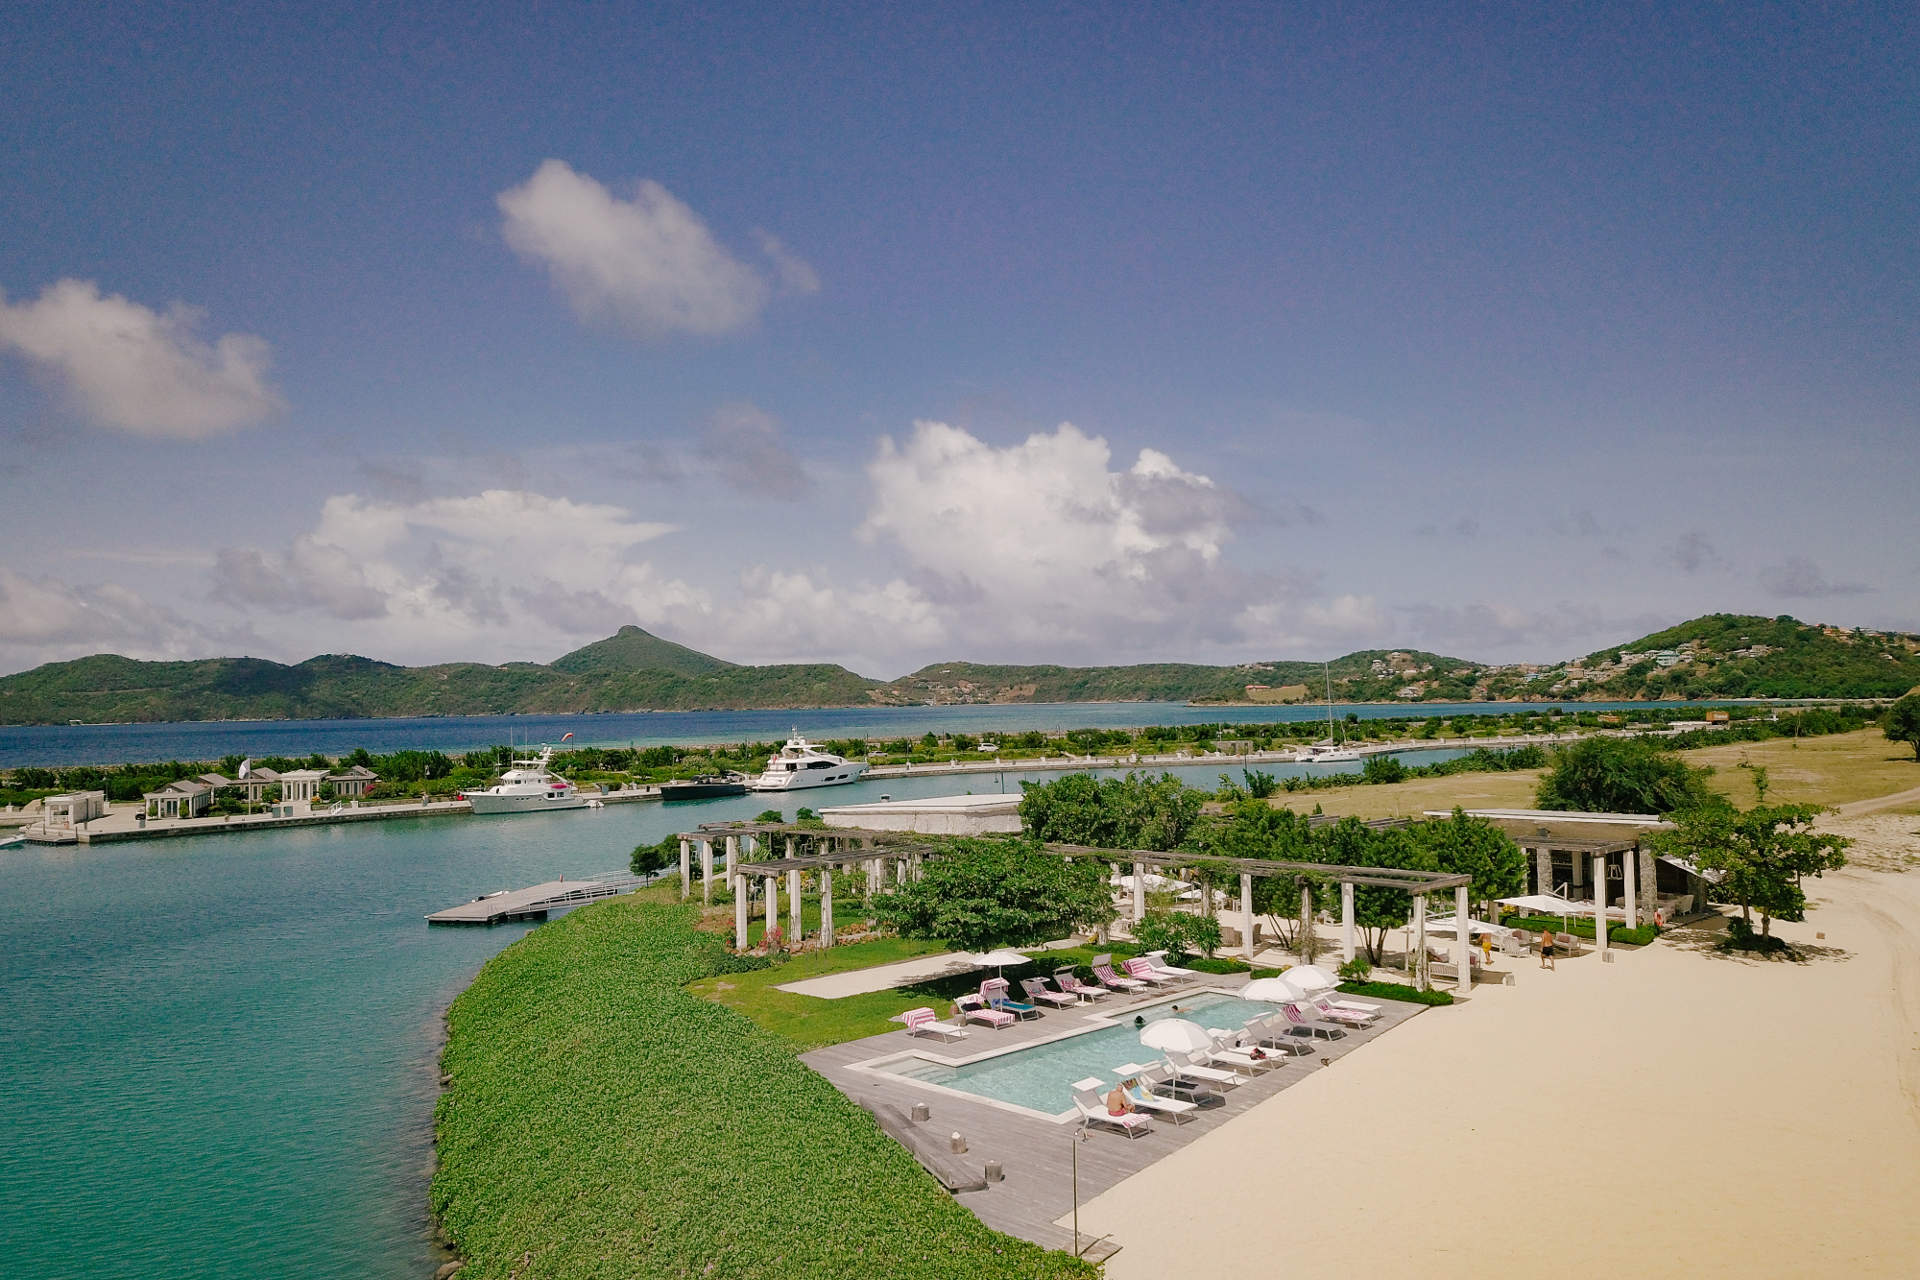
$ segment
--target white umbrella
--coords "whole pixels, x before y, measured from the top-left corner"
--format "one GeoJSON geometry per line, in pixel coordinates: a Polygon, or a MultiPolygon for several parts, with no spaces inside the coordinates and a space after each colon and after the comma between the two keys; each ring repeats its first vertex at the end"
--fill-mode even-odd
{"type": "Polygon", "coordinates": [[[1318,966],[1309,964],[1287,969],[1282,976],[1303,992],[1310,994],[1335,989],[1339,984],[1337,979],[1318,966]]]}
{"type": "Polygon", "coordinates": [[[1213,1040],[1207,1031],[1194,1022],[1179,1018],[1166,1018],[1148,1022],[1139,1039],[1144,1046],[1165,1051],[1192,1052],[1212,1048],[1213,1040]]]}
{"type": "Polygon", "coordinates": [[[1251,981],[1241,988],[1238,994],[1242,999],[1278,1003],[1287,1003],[1305,999],[1308,993],[1288,980],[1292,970],[1288,975],[1261,978],[1251,981]]]}
{"type": "Polygon", "coordinates": [[[998,976],[1005,966],[1031,963],[1030,957],[1010,949],[1004,948],[969,957],[976,967],[995,967],[998,976]]]}

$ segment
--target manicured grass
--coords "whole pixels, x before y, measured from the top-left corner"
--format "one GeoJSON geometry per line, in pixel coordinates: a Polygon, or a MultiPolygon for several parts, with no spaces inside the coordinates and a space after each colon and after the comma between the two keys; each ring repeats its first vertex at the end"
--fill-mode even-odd
{"type": "Polygon", "coordinates": [[[909,1008],[930,1004],[944,1016],[947,1006],[957,995],[977,989],[986,974],[973,972],[937,982],[830,1000],[777,990],[778,986],[814,977],[889,964],[951,949],[933,941],[886,938],[802,954],[766,970],[710,976],[690,984],[690,992],[743,1013],[768,1032],[778,1035],[802,1051],[900,1029],[889,1020],[909,1008]]]}
{"type": "Polygon", "coordinates": [[[535,930],[492,960],[450,1008],[443,1068],[450,1080],[435,1115],[439,1156],[430,1201],[444,1231],[467,1260],[467,1280],[610,1277],[804,1277],[868,1275],[928,1280],[944,1277],[1095,1277],[1091,1265],[991,1231],[959,1205],[861,1110],[793,1056],[792,1046],[730,1010],[689,993],[684,986],[729,964],[721,940],[693,930],[693,908],[618,900],[587,906],[535,930]]]}
{"type": "MultiPolygon", "coordinates": [[[[1589,940],[1597,939],[1594,923],[1591,919],[1572,919],[1564,922],[1560,917],[1528,916],[1507,916],[1501,923],[1536,935],[1544,930],[1570,934],[1589,940]]],[[[1631,928],[1624,923],[1610,924],[1608,935],[1610,943],[1619,945],[1640,946],[1649,945],[1661,932],[1657,926],[1649,925],[1631,928]]]]}
{"type": "Polygon", "coordinates": [[[1447,810],[1457,805],[1464,808],[1532,808],[1539,774],[1536,770],[1493,773],[1471,773],[1416,779],[1399,783],[1331,788],[1293,792],[1277,791],[1270,799],[1271,805],[1310,813],[1317,803],[1325,813],[1369,819],[1385,817],[1416,817],[1428,810],[1447,810]]]}

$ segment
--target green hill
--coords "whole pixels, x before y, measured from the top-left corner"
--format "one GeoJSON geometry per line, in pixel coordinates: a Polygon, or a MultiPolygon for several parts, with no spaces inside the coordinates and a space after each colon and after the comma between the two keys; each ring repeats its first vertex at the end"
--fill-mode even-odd
{"type": "Polygon", "coordinates": [[[1752,697],[1895,697],[1920,684],[1920,636],[1829,627],[1780,618],[1714,614],[1564,663],[1491,665],[1415,650],[1364,650],[1321,663],[1285,660],[1221,666],[1169,663],[1106,667],[937,663],[885,684],[832,664],[738,665],[630,627],[545,665],[460,663],[405,668],[354,655],[321,655],[292,666],[249,657],[154,663],[101,654],[0,678],[0,724],[306,718],[983,703],[1174,700],[1234,704],[1285,686],[1305,686],[1302,701],[1319,701],[1329,678],[1338,701],[1607,700],[1752,697]]]}

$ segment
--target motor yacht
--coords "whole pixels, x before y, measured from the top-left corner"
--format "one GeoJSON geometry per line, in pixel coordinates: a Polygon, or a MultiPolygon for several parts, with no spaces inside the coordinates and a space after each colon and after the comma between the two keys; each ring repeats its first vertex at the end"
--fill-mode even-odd
{"type": "Polygon", "coordinates": [[[589,801],[571,782],[550,772],[548,768],[553,752],[551,747],[543,747],[536,758],[513,759],[511,768],[503,774],[500,783],[484,790],[463,792],[461,797],[470,803],[472,812],[477,815],[555,811],[589,807],[589,801]]]}
{"type": "Polygon", "coordinates": [[[796,731],[777,753],[771,757],[765,772],[751,784],[754,791],[787,791],[824,786],[847,784],[858,780],[869,767],[864,761],[855,762],[824,751],[800,737],[796,731]]]}

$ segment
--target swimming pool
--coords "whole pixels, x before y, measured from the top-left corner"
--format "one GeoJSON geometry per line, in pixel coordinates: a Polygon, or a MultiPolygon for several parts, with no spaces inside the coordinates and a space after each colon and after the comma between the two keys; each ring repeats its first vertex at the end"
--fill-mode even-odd
{"type": "Polygon", "coordinates": [[[1272,1004],[1248,1001],[1226,993],[1201,990],[1114,1014],[1114,1025],[1014,1050],[975,1062],[952,1066],[913,1055],[875,1064],[875,1069],[912,1081],[962,1092],[1055,1116],[1072,1111],[1072,1082],[1090,1077],[1116,1081],[1115,1067],[1127,1062],[1150,1063],[1162,1057],[1160,1051],[1142,1047],[1133,1019],[1137,1014],[1151,1021],[1172,1017],[1187,1018],[1206,1028],[1236,1028],[1275,1011],[1272,1004]]]}

